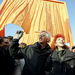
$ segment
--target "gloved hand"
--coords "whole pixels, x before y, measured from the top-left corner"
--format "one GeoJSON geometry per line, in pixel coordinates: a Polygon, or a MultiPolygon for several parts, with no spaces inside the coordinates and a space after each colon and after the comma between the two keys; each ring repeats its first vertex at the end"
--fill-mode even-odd
{"type": "Polygon", "coordinates": [[[23,31],[19,30],[18,30],[13,38],[14,39],[20,39],[23,35],[23,31]]]}

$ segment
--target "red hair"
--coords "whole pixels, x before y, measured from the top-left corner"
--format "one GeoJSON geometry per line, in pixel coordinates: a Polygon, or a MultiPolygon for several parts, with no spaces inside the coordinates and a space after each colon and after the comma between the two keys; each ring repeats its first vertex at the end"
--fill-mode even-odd
{"type": "MultiPolygon", "coordinates": [[[[51,45],[52,50],[55,50],[56,46],[55,45],[57,38],[62,37],[65,41],[65,39],[64,35],[60,34],[58,34],[54,36],[54,39],[51,45]]],[[[66,45],[64,45],[65,48],[70,48],[66,45]]]]}

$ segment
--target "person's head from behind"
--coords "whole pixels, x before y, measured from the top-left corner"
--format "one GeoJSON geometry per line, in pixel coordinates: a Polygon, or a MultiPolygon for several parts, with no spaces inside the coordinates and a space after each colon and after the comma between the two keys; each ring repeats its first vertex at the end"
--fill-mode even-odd
{"type": "Polygon", "coordinates": [[[65,37],[63,36],[64,35],[58,34],[54,36],[54,39],[51,45],[51,47],[54,51],[55,48],[60,48],[58,47],[63,48],[65,47],[67,48],[69,47],[65,45],[65,37]]]}
{"type": "Polygon", "coordinates": [[[39,41],[41,44],[45,44],[49,43],[50,39],[50,35],[46,30],[45,32],[44,30],[40,32],[39,37],[39,41]]]}
{"type": "Polygon", "coordinates": [[[72,49],[73,52],[75,52],[75,46],[73,46],[72,49]]]}
{"type": "Polygon", "coordinates": [[[9,44],[9,46],[12,40],[13,40],[13,36],[9,36],[7,37],[9,41],[8,40],[9,44]]]}

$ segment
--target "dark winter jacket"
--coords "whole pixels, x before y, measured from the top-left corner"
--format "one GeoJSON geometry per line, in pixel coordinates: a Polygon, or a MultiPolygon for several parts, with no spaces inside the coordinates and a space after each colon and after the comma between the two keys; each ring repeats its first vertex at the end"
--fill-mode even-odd
{"type": "Polygon", "coordinates": [[[10,57],[9,50],[7,48],[6,50],[1,48],[0,49],[0,75],[12,75],[14,70],[15,65],[13,64],[15,63],[11,56],[10,57]]]}
{"type": "Polygon", "coordinates": [[[69,49],[65,49],[61,51],[57,51],[57,48],[52,54],[50,61],[49,58],[47,62],[48,72],[50,69],[50,74],[48,75],[73,75],[73,70],[74,72],[73,68],[75,67],[75,53],[72,53],[69,49]],[[48,67],[50,64],[48,63],[52,63],[51,67],[52,65],[52,68],[48,67]],[[51,59],[52,59],[52,60],[51,61],[51,59]]]}
{"type": "Polygon", "coordinates": [[[41,49],[41,45],[37,42],[35,44],[27,46],[23,49],[18,48],[18,40],[14,39],[11,44],[9,50],[12,57],[13,55],[13,58],[17,57],[17,58],[23,55],[25,60],[25,65],[23,70],[22,75],[45,75],[43,74],[45,69],[44,66],[47,58],[51,52],[51,50],[48,44],[47,45],[44,49],[41,49]]]}

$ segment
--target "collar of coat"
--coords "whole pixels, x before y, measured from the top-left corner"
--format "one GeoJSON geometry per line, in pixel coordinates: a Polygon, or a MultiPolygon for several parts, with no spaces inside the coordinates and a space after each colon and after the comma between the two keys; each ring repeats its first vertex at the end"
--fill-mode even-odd
{"type": "Polygon", "coordinates": [[[41,46],[39,42],[37,42],[33,44],[33,47],[40,50],[42,52],[47,52],[52,53],[52,51],[49,45],[47,44],[45,48],[43,49],[41,49],[41,46]]]}
{"type": "MultiPolygon", "coordinates": [[[[65,55],[64,58],[63,62],[68,61],[74,59],[75,61],[75,53],[72,52],[68,49],[64,49],[63,55],[64,54],[65,55]]],[[[54,59],[57,59],[58,61],[58,57],[57,53],[58,53],[57,49],[55,49],[52,55],[53,60],[54,59]]]]}

